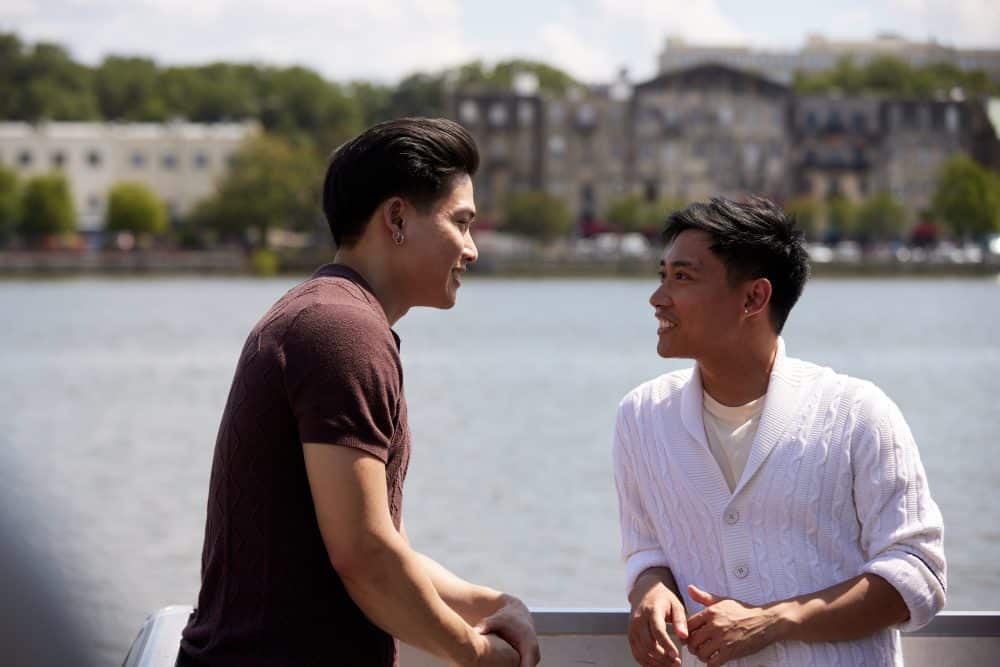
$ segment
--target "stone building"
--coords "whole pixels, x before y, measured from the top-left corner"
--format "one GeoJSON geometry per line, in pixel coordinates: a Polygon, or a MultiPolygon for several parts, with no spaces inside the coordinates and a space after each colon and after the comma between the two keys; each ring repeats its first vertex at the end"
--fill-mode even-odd
{"type": "Polygon", "coordinates": [[[822,199],[840,193],[855,202],[879,191],[889,192],[913,215],[929,207],[943,162],[957,155],[969,155],[988,165],[996,167],[997,137],[980,100],[902,100],[842,96],[801,96],[793,100],[789,131],[792,153],[790,178],[794,194],[822,199]]]}
{"type": "Polygon", "coordinates": [[[97,232],[103,227],[109,189],[119,181],[138,181],[146,184],[165,202],[172,217],[183,215],[201,200],[214,193],[218,179],[225,174],[231,157],[244,140],[259,131],[255,123],[200,124],[181,122],[163,124],[147,123],[73,123],[53,122],[34,125],[20,122],[0,122],[0,164],[13,168],[24,178],[54,170],[63,172],[69,182],[81,232],[97,232]]]}
{"type": "Polygon", "coordinates": [[[666,197],[689,200],[704,199],[714,195],[738,197],[748,194],[759,194],[779,199],[785,196],[788,146],[786,123],[790,93],[786,87],[754,74],[718,65],[701,65],[677,72],[664,74],[636,86],[631,105],[629,129],[630,146],[627,182],[648,200],[666,197]]]}

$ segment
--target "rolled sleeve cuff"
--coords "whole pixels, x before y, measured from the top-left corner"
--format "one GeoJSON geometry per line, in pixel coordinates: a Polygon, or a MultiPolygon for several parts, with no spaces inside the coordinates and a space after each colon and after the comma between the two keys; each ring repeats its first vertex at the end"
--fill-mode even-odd
{"type": "Polygon", "coordinates": [[[630,594],[639,576],[646,570],[653,567],[670,567],[666,556],[661,549],[654,548],[635,552],[628,557],[626,561],[626,597],[630,594]]]}
{"type": "Polygon", "coordinates": [[[928,624],[945,605],[945,590],[938,574],[931,570],[930,566],[917,556],[904,551],[890,551],[882,554],[868,563],[862,571],[880,576],[892,585],[900,594],[909,611],[909,619],[897,627],[902,631],[914,631],[928,624]]]}

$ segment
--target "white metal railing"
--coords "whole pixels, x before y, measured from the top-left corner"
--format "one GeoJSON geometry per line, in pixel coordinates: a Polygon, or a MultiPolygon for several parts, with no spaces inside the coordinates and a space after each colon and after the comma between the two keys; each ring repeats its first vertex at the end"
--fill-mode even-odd
{"type": "MultiPolygon", "coordinates": [[[[584,665],[612,667],[634,665],[625,636],[628,619],[627,611],[602,609],[535,609],[532,613],[541,646],[543,667],[566,667],[584,665]]],[[[903,635],[904,658],[907,667],[946,667],[950,665],[1000,665],[1000,611],[982,612],[942,612],[924,629],[903,635]]],[[[181,632],[191,611],[191,606],[172,606],[159,610],[147,619],[133,645],[123,667],[173,667],[181,632]]],[[[400,658],[402,667],[439,667],[443,663],[411,647],[403,645],[400,658]]]]}

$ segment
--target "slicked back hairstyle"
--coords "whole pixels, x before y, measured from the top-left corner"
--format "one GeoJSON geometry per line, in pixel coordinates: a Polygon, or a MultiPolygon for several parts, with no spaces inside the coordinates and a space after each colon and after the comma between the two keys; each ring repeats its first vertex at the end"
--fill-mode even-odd
{"type": "Polygon", "coordinates": [[[330,158],[323,186],[323,209],[336,245],[350,246],[360,238],[367,223],[378,206],[390,197],[399,196],[424,212],[449,191],[455,177],[464,174],[473,177],[479,166],[479,154],[473,138],[462,126],[450,120],[425,118],[403,118],[377,124],[339,147],[330,158]]]}
{"type": "Polygon", "coordinates": [[[804,236],[793,217],[789,216],[767,199],[755,197],[745,204],[722,198],[713,198],[707,203],[695,203],[670,215],[666,221],[663,238],[665,244],[671,244],[681,232],[690,229],[700,230],[709,234],[713,240],[710,250],[726,265],[728,282],[733,286],[745,280],[767,278],[772,285],[771,306],[771,318],[776,332],[780,334],[791,310],[801,295],[809,273],[808,256],[803,244],[804,236]]]}

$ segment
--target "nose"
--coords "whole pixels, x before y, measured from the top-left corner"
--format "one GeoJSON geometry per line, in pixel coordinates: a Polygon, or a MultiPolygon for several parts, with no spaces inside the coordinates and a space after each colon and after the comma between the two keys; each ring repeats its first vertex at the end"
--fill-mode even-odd
{"type": "Polygon", "coordinates": [[[478,259],[478,249],[472,237],[471,233],[467,232],[466,237],[467,235],[465,246],[464,244],[462,255],[467,265],[474,262],[478,259]]]}
{"type": "Polygon", "coordinates": [[[669,305],[670,299],[665,283],[660,283],[650,296],[649,301],[650,305],[655,309],[669,305]]]}

